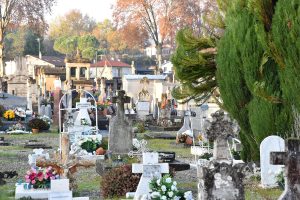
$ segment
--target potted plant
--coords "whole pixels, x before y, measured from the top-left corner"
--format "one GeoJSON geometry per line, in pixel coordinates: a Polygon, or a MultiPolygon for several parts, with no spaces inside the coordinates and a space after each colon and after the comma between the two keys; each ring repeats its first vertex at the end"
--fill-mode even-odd
{"type": "Polygon", "coordinates": [[[43,120],[38,118],[33,118],[35,119],[31,119],[28,124],[28,125],[32,130],[32,131],[34,134],[39,132],[41,130],[48,130],[49,125],[43,120]]]}

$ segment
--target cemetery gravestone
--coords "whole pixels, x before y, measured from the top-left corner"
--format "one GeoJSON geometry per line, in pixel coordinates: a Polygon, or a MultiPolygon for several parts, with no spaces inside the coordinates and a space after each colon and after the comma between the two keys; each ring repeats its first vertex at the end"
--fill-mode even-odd
{"type": "Polygon", "coordinates": [[[40,116],[44,116],[46,111],[46,109],[45,105],[41,105],[39,114],[40,116]]]}
{"type": "Polygon", "coordinates": [[[198,176],[199,180],[198,189],[198,199],[201,200],[213,199],[232,200],[241,200],[245,199],[244,194],[243,180],[244,174],[242,173],[244,164],[239,164],[233,165],[233,161],[227,141],[229,136],[233,135],[239,131],[235,124],[220,110],[213,114],[212,113],[213,121],[208,128],[206,132],[209,139],[214,141],[214,151],[213,160],[204,162],[202,163],[198,161],[198,176]]]}
{"type": "Polygon", "coordinates": [[[72,191],[69,190],[69,179],[58,179],[56,180],[51,180],[51,190],[49,194],[48,195],[48,199],[51,200],[72,200],[72,191]]]}
{"type": "Polygon", "coordinates": [[[51,105],[48,104],[45,108],[45,115],[51,119],[52,117],[52,112],[51,105]]]}
{"type": "Polygon", "coordinates": [[[286,141],[286,147],[285,145],[286,152],[271,152],[270,155],[270,163],[274,165],[285,165],[286,184],[284,193],[280,196],[279,200],[298,200],[300,196],[300,139],[290,139],[286,141]]]}
{"type": "Polygon", "coordinates": [[[283,165],[274,165],[270,164],[270,152],[284,151],[285,142],[284,141],[281,137],[277,136],[269,136],[262,141],[260,145],[260,156],[261,176],[261,183],[262,187],[275,187],[277,186],[277,182],[276,177],[282,170],[283,165]]]}
{"type": "Polygon", "coordinates": [[[149,186],[150,181],[155,177],[157,178],[161,178],[161,174],[165,173],[169,173],[169,167],[168,163],[158,163],[159,157],[158,153],[153,153],[145,152],[147,153],[143,153],[143,163],[141,164],[132,164],[132,173],[143,173],[140,180],[137,190],[134,195],[134,200],[138,200],[139,199],[146,194],[149,194],[150,191],[149,186]]]}
{"type": "Polygon", "coordinates": [[[112,98],[112,103],[117,103],[117,115],[113,117],[110,123],[109,128],[109,150],[114,154],[121,154],[128,153],[132,148],[132,140],[133,136],[132,132],[132,128],[128,121],[126,120],[125,119],[125,113],[124,104],[126,103],[130,103],[130,97],[126,96],[125,95],[125,91],[121,90],[119,91],[118,92],[118,96],[112,98]]]}

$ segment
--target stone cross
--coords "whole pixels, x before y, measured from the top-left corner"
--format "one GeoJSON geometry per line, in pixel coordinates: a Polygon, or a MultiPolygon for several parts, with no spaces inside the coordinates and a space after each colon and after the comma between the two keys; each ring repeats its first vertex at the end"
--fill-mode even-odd
{"type": "Polygon", "coordinates": [[[38,157],[36,161],[36,166],[44,168],[47,167],[51,166],[56,172],[64,178],[68,178],[70,181],[70,188],[76,190],[77,186],[75,182],[76,178],[75,177],[75,173],[77,172],[77,168],[82,167],[86,168],[93,167],[96,165],[96,160],[92,159],[75,157],[69,155],[70,147],[70,142],[69,135],[66,133],[62,134],[61,135],[61,154],[57,153],[53,155],[50,159],[46,159],[45,157],[38,157]]]}
{"type": "Polygon", "coordinates": [[[117,115],[112,118],[109,125],[109,150],[114,154],[125,154],[129,152],[132,148],[132,138],[133,136],[131,124],[126,120],[125,119],[124,108],[124,104],[126,103],[130,103],[130,97],[126,96],[125,97],[125,92],[124,90],[120,90],[119,92],[118,90],[118,96],[113,97],[112,100],[113,103],[117,103],[118,105],[117,111],[117,115]]]}
{"type": "Polygon", "coordinates": [[[286,152],[271,152],[270,155],[270,163],[274,165],[285,165],[286,182],[285,189],[284,193],[280,196],[279,200],[298,199],[300,196],[300,139],[288,139],[286,142],[286,152]]]}
{"type": "Polygon", "coordinates": [[[44,157],[45,159],[49,159],[49,155],[48,153],[44,153],[44,149],[40,149],[42,148],[38,149],[35,149],[33,150],[34,154],[32,154],[28,155],[28,161],[29,165],[33,166],[31,167],[36,167],[36,161],[38,157],[44,157]]]}
{"type": "Polygon", "coordinates": [[[140,199],[143,195],[148,194],[150,193],[149,184],[151,180],[155,177],[157,178],[161,178],[161,174],[165,173],[169,173],[169,167],[168,163],[159,163],[158,161],[159,157],[158,153],[152,153],[146,152],[148,153],[143,153],[143,163],[141,164],[132,164],[132,173],[142,173],[142,175],[136,191],[134,196],[134,200],[136,200],[140,199]]]}
{"type": "Polygon", "coordinates": [[[118,95],[114,97],[112,97],[112,103],[117,103],[118,111],[117,110],[117,115],[118,117],[123,119],[124,118],[124,114],[125,110],[124,105],[126,103],[130,103],[130,97],[126,96],[125,95],[125,91],[123,90],[119,90],[118,93],[118,95]]]}
{"type": "Polygon", "coordinates": [[[232,158],[228,144],[228,139],[230,136],[234,136],[238,131],[239,127],[228,118],[224,113],[224,111],[220,110],[212,114],[213,120],[211,123],[207,121],[206,123],[209,123],[207,130],[206,128],[206,133],[207,137],[210,141],[214,141],[214,149],[213,156],[215,160],[232,160],[232,158]]]}

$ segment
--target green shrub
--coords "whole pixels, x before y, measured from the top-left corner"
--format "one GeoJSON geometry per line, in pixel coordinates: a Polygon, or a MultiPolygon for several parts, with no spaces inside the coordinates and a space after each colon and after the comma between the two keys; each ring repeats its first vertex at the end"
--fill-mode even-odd
{"type": "Polygon", "coordinates": [[[101,183],[101,189],[103,197],[108,198],[125,196],[127,192],[132,192],[136,191],[141,175],[142,174],[133,174],[131,165],[123,165],[123,166],[116,168],[114,168],[104,174],[101,183]]]}
{"type": "Polygon", "coordinates": [[[50,127],[50,125],[43,120],[38,118],[33,118],[35,119],[31,119],[28,124],[29,127],[33,129],[46,130],[48,130],[50,127]]]}
{"type": "Polygon", "coordinates": [[[80,145],[82,149],[86,150],[87,152],[91,153],[97,150],[100,146],[100,141],[89,138],[80,145]]]}
{"type": "Polygon", "coordinates": [[[144,133],[145,131],[145,126],[143,122],[139,122],[139,124],[138,122],[136,126],[138,130],[138,133],[144,133]]]}

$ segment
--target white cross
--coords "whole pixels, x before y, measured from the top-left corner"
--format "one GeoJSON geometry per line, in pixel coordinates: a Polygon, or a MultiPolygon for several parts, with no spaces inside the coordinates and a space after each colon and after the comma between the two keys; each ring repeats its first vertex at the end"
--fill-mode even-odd
{"type": "Polygon", "coordinates": [[[149,184],[154,177],[159,178],[161,178],[161,174],[165,173],[169,173],[169,164],[167,163],[159,163],[158,160],[158,153],[143,152],[143,163],[141,164],[132,164],[132,173],[142,173],[142,175],[140,181],[138,185],[137,190],[134,196],[134,200],[136,200],[140,199],[143,195],[148,194],[150,193],[149,184]]]}
{"type": "Polygon", "coordinates": [[[44,157],[47,161],[49,158],[49,153],[44,153],[44,149],[40,148],[41,149],[35,149],[33,150],[34,154],[29,154],[28,157],[28,161],[29,165],[34,166],[35,168],[36,164],[36,161],[38,157],[42,157],[40,158],[44,157]]]}

